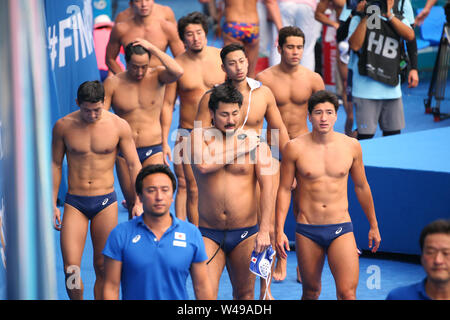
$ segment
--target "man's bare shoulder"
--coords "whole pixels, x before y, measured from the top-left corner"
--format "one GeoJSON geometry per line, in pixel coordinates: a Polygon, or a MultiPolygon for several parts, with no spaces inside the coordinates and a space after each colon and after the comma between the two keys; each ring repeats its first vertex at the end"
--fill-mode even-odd
{"type": "Polygon", "coordinates": [[[276,75],[279,71],[279,66],[277,65],[275,65],[265,69],[257,74],[255,79],[264,83],[269,82],[270,82],[274,79],[276,75]]]}
{"type": "Polygon", "coordinates": [[[307,150],[307,145],[310,143],[311,139],[311,133],[309,132],[304,134],[300,135],[293,139],[289,140],[284,148],[283,157],[291,158],[297,158],[300,154],[302,151],[307,150]]]}
{"type": "Polygon", "coordinates": [[[114,24],[112,31],[116,36],[120,38],[125,35],[126,35],[129,30],[131,29],[134,24],[134,20],[133,18],[129,18],[121,21],[114,24]]]}

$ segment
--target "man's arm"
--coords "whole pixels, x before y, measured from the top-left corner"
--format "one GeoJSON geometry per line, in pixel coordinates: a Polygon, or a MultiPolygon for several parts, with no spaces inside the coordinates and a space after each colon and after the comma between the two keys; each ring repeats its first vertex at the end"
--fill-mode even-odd
{"type": "Polygon", "coordinates": [[[104,82],[103,83],[105,93],[104,102],[103,106],[105,110],[110,110],[110,109],[112,105],[112,99],[114,94],[115,82],[116,79],[114,77],[116,76],[112,76],[107,78],[106,78],[104,82]]]}
{"type": "Polygon", "coordinates": [[[121,23],[116,23],[113,27],[111,32],[109,41],[106,48],[105,61],[106,65],[108,66],[109,70],[115,74],[119,73],[123,71],[121,67],[117,62],[116,59],[119,54],[121,45],[120,38],[121,31],[119,30],[123,27],[121,23]]]}
{"type": "Polygon", "coordinates": [[[355,186],[355,192],[359,202],[368,220],[370,226],[369,235],[369,248],[372,248],[372,253],[377,251],[381,241],[381,237],[379,232],[371,190],[366,177],[362,156],[362,150],[358,141],[352,138],[350,142],[354,144],[354,152],[355,154],[352,166],[350,170],[350,174],[355,186]]]}
{"type": "Polygon", "coordinates": [[[191,263],[190,273],[192,280],[194,291],[195,296],[197,300],[210,300],[214,299],[213,291],[208,275],[208,271],[206,261],[202,261],[204,262],[191,263]]]}
{"type": "MultiPolygon", "coordinates": [[[[137,176],[142,167],[136,150],[135,144],[132,135],[132,131],[128,123],[123,119],[117,117],[118,125],[120,129],[119,149],[127,163],[128,168],[130,177],[134,187],[134,185],[137,176]]],[[[135,198],[134,205],[132,211],[132,217],[138,216],[143,213],[142,205],[136,193],[135,194],[135,198]]]]}
{"type": "Polygon", "coordinates": [[[275,172],[272,166],[272,155],[270,149],[266,143],[261,143],[256,149],[256,159],[255,170],[260,189],[260,204],[261,216],[259,224],[259,230],[255,240],[255,252],[258,253],[263,251],[271,244],[270,240],[271,220],[274,205],[273,184],[273,176],[275,172]]]}
{"type": "Polygon", "coordinates": [[[283,27],[281,15],[278,4],[279,3],[275,0],[266,0],[264,1],[266,6],[269,20],[271,20],[275,25],[278,31],[283,27]]]}
{"type": "Polygon", "coordinates": [[[212,124],[211,117],[208,106],[209,100],[211,94],[209,91],[205,92],[201,99],[200,98],[197,114],[195,120],[196,121],[200,121],[201,127],[203,128],[210,127],[212,124]]]}
{"type": "Polygon", "coordinates": [[[173,83],[166,85],[164,98],[163,105],[161,112],[160,118],[162,133],[162,143],[164,163],[169,165],[168,161],[172,161],[172,156],[170,148],[168,141],[173,114],[174,106],[176,100],[177,82],[173,82],[173,83]]]}
{"type": "Polygon", "coordinates": [[[405,39],[407,41],[412,41],[415,37],[414,30],[410,27],[408,23],[405,24],[403,21],[398,18],[392,13],[392,9],[394,4],[394,0],[387,0],[387,13],[385,16],[388,20],[393,28],[394,28],[398,35],[405,39]]]}
{"type": "Polygon", "coordinates": [[[167,37],[168,43],[169,46],[173,56],[175,57],[181,54],[185,51],[185,47],[178,34],[176,20],[175,23],[167,21],[164,21],[161,25],[163,30],[165,33],[167,37]]]}
{"type": "Polygon", "coordinates": [[[66,149],[63,138],[63,120],[58,120],[55,125],[52,132],[52,160],[51,167],[52,171],[53,187],[53,220],[54,228],[59,231],[61,230],[61,214],[59,209],[57,206],[57,199],[61,180],[62,172],[62,165],[66,149]]]}
{"type": "Polygon", "coordinates": [[[423,24],[424,21],[429,14],[431,10],[432,7],[436,4],[437,0],[427,0],[425,6],[421,12],[416,16],[415,21],[415,26],[419,26],[423,24]]]}
{"type": "MultiPolygon", "coordinates": [[[[289,140],[289,136],[285,125],[283,121],[279,110],[276,104],[275,98],[272,92],[268,87],[264,86],[266,90],[266,98],[268,102],[267,108],[265,116],[267,122],[268,128],[278,130],[279,145],[278,145],[281,155],[282,151],[289,140]]],[[[274,144],[271,142],[272,146],[274,144]]]]}
{"type": "Polygon", "coordinates": [[[205,130],[198,128],[192,131],[188,143],[191,148],[191,163],[200,173],[205,174],[211,173],[221,169],[226,165],[233,162],[234,160],[256,148],[260,142],[260,137],[253,131],[237,131],[232,137],[228,137],[228,141],[224,145],[223,140],[223,134],[217,129],[213,128],[205,130]],[[245,132],[245,136],[241,135],[245,132]]]}
{"type": "Polygon", "coordinates": [[[283,151],[283,157],[281,162],[280,175],[280,182],[278,190],[276,202],[275,221],[276,245],[277,251],[281,258],[288,258],[285,250],[290,251],[289,242],[284,232],[284,228],[285,222],[289,209],[291,198],[291,188],[295,175],[295,162],[296,160],[294,156],[295,147],[292,141],[289,141],[283,151]]]}
{"type": "MultiPolygon", "coordinates": [[[[315,19],[323,24],[330,26],[336,29],[339,27],[339,22],[331,19],[325,14],[325,12],[328,7],[331,0],[320,0],[320,1],[317,5],[317,7],[315,13],[315,19]]],[[[343,8],[341,7],[340,7],[341,10],[343,8]]],[[[339,5],[337,6],[339,9],[339,5]]]]}
{"type": "Polygon", "coordinates": [[[104,257],[105,279],[103,289],[103,300],[119,300],[120,282],[121,278],[122,266],[122,262],[105,256],[104,257]]]}
{"type": "Polygon", "coordinates": [[[164,52],[148,41],[141,38],[137,38],[133,45],[140,45],[149,50],[151,54],[157,57],[161,62],[165,68],[161,70],[158,74],[158,78],[161,83],[166,84],[173,82],[183,75],[183,69],[174,59],[164,52]]]}

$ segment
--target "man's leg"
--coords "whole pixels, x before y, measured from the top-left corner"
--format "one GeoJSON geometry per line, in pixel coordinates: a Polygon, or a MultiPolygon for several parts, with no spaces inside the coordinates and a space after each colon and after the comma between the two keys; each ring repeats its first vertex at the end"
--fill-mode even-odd
{"type": "Polygon", "coordinates": [[[227,260],[227,268],[233,288],[233,299],[238,300],[254,300],[255,282],[255,276],[249,269],[251,254],[254,248],[256,234],[239,243],[228,255],[227,260]]]}
{"type": "Polygon", "coordinates": [[[186,208],[188,221],[197,226],[199,222],[198,203],[198,190],[197,185],[193,171],[191,165],[187,164],[183,166],[187,192],[187,206],[186,208]]]}
{"type": "Polygon", "coordinates": [[[208,258],[208,263],[207,263],[210,282],[211,283],[214,295],[214,299],[217,299],[219,287],[220,279],[224,269],[226,260],[225,254],[222,249],[220,249],[218,244],[209,238],[203,237],[204,242],[206,251],[208,258]]]}
{"type": "Polygon", "coordinates": [[[347,300],[352,299],[356,299],[356,289],[358,284],[359,274],[359,261],[356,243],[353,232],[349,232],[335,239],[328,248],[328,262],[336,284],[337,298],[347,300]]]}
{"type": "Polygon", "coordinates": [[[257,39],[255,39],[250,43],[245,43],[244,46],[246,54],[248,58],[249,63],[248,70],[248,77],[253,78],[257,75],[256,74],[255,72],[257,63],[259,56],[259,43],[260,41],[258,37],[257,39]]]}
{"type": "Polygon", "coordinates": [[[103,300],[104,270],[104,257],[102,253],[108,237],[113,228],[118,224],[118,207],[117,202],[115,202],[97,214],[92,220],[90,229],[93,248],[93,256],[94,268],[96,276],[96,279],[94,287],[94,300],[103,300]]]}
{"type": "Polygon", "coordinates": [[[296,249],[298,264],[302,280],[303,293],[301,298],[304,300],[318,300],[321,290],[321,278],[325,257],[325,252],[323,248],[310,239],[300,234],[296,233],[296,249]]]}
{"type": "Polygon", "coordinates": [[[64,208],[62,224],[62,228],[60,232],[60,241],[64,267],[66,291],[71,300],[83,300],[83,285],[81,277],[81,261],[86,239],[89,220],[80,212],[72,206],[65,204],[64,208]]]}
{"type": "Polygon", "coordinates": [[[187,150],[187,138],[180,134],[180,130],[185,130],[183,129],[178,129],[178,132],[174,148],[173,157],[173,164],[175,173],[177,177],[177,188],[175,200],[175,209],[176,215],[179,219],[186,220],[187,214],[187,185],[183,167],[184,157],[184,150],[187,150]]]}

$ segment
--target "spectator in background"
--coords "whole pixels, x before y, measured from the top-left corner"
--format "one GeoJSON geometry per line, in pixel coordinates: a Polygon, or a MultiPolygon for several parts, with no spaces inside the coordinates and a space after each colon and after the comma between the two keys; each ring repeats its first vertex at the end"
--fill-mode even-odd
{"type": "Polygon", "coordinates": [[[405,125],[399,72],[400,60],[400,50],[403,39],[410,41],[414,39],[414,32],[409,23],[413,18],[412,13],[404,12],[405,18],[401,19],[398,13],[398,7],[393,10],[395,0],[387,0],[387,10],[379,18],[380,27],[368,29],[368,17],[365,11],[366,1],[359,2],[356,11],[356,15],[352,17],[349,28],[349,43],[352,50],[352,62],[353,76],[352,93],[358,130],[358,139],[369,139],[374,136],[379,123],[384,136],[399,134],[405,125]],[[385,50],[378,49],[382,40],[391,41],[390,49],[397,50],[396,54],[390,54],[385,50]],[[372,51],[368,50],[368,46],[377,48],[372,51]]]}
{"type": "MultiPolygon", "coordinates": [[[[312,71],[315,71],[315,45],[317,40],[320,36],[322,25],[315,18],[315,13],[317,5],[316,0],[278,0],[279,10],[280,10],[283,26],[298,26],[305,34],[305,41],[303,57],[301,63],[301,65],[306,67],[312,71]]],[[[274,40],[273,49],[271,50],[270,65],[272,66],[280,63],[281,58],[277,49],[277,45],[274,40]]]]}
{"type": "Polygon", "coordinates": [[[419,282],[411,285],[397,288],[391,291],[386,298],[388,300],[450,300],[450,220],[437,220],[427,225],[422,231],[420,236],[421,258],[421,263],[427,275],[426,278],[419,282]]]}

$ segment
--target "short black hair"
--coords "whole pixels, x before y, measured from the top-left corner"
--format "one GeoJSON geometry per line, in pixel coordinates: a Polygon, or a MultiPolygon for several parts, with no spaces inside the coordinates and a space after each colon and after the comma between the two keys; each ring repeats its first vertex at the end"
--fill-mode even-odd
{"type": "Polygon", "coordinates": [[[194,11],[185,16],[184,16],[178,20],[178,33],[181,40],[184,41],[184,36],[185,28],[190,24],[197,24],[201,25],[206,35],[207,35],[208,31],[208,24],[205,15],[200,12],[196,11],[194,11]]]}
{"type": "Polygon", "coordinates": [[[220,52],[220,56],[223,64],[225,63],[225,59],[228,54],[232,52],[240,50],[244,52],[245,55],[245,50],[244,46],[238,43],[232,43],[223,47],[220,52]]]}
{"type": "Polygon", "coordinates": [[[221,84],[216,86],[210,90],[211,94],[208,104],[209,109],[214,112],[218,109],[219,102],[230,103],[237,103],[241,108],[243,101],[243,96],[236,87],[227,82],[221,84]]]}
{"type": "Polygon", "coordinates": [[[102,102],[104,101],[105,93],[103,85],[100,81],[96,80],[92,81],[86,81],[81,84],[78,89],[77,94],[77,100],[79,105],[80,105],[84,102],[88,102],[93,103],[102,102]]]}
{"type": "Polygon", "coordinates": [[[150,60],[151,56],[151,54],[149,50],[140,45],[134,45],[134,42],[130,42],[125,48],[125,61],[128,62],[131,60],[131,56],[134,54],[141,55],[148,54],[150,60]]]}
{"type": "Polygon", "coordinates": [[[308,112],[311,114],[314,108],[317,104],[328,102],[334,105],[335,110],[337,113],[339,106],[339,101],[337,96],[331,92],[325,90],[321,90],[312,94],[308,101],[308,112]]]}
{"type": "Polygon", "coordinates": [[[428,235],[435,234],[445,234],[450,235],[450,219],[440,219],[432,222],[425,226],[421,232],[419,240],[419,242],[421,250],[423,250],[425,239],[428,235]]]}
{"type": "Polygon", "coordinates": [[[281,48],[286,41],[286,38],[290,36],[299,37],[303,38],[303,45],[305,42],[305,35],[303,31],[299,28],[295,26],[287,26],[280,29],[278,35],[278,44],[281,48]]]}
{"type": "Polygon", "coordinates": [[[172,183],[173,191],[174,194],[176,190],[176,180],[175,176],[171,170],[167,165],[163,164],[151,164],[153,165],[149,165],[142,168],[136,178],[135,187],[136,193],[140,195],[142,192],[143,186],[143,182],[144,178],[151,174],[160,173],[166,174],[170,179],[172,183]]]}

